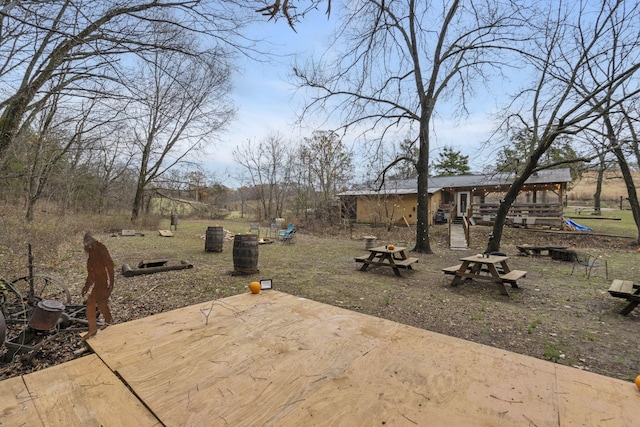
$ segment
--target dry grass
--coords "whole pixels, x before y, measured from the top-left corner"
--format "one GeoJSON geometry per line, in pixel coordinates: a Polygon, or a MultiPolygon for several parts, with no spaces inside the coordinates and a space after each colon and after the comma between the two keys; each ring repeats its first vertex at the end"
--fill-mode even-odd
{"type": "MultiPolygon", "coordinates": [[[[637,338],[640,309],[625,317],[618,313],[626,303],[607,294],[611,278],[640,281],[635,239],[636,233],[629,211],[611,211],[607,215],[621,217],[621,221],[596,220],[587,216],[576,221],[603,234],[613,234],[627,237],[613,237],[579,233],[550,233],[520,229],[505,229],[502,248],[510,257],[510,267],[528,271],[519,289],[512,289],[510,297],[501,296],[494,285],[474,283],[451,288],[451,277],[443,275],[441,268],[456,264],[460,256],[483,251],[490,228],[477,226],[472,229],[472,247],[469,252],[450,251],[446,244],[446,226],[430,227],[432,254],[411,254],[421,259],[412,271],[405,271],[400,279],[390,270],[374,269],[360,272],[353,256],[366,254],[362,236],[376,234],[379,244],[391,243],[412,248],[416,230],[399,227],[388,230],[359,226],[349,229],[311,225],[299,232],[294,245],[272,244],[259,246],[259,273],[248,276],[233,276],[232,242],[225,242],[222,253],[204,252],[204,236],[208,226],[217,225],[211,221],[182,219],[173,238],[160,237],[156,229],[170,229],[168,217],[135,227],[145,236],[122,237],[119,230],[133,228],[125,218],[58,218],[41,214],[36,224],[24,224],[16,213],[5,209],[0,231],[0,274],[8,278],[26,275],[26,243],[32,243],[37,273],[49,272],[62,279],[69,287],[76,303],[81,303],[79,292],[85,277],[85,256],[82,250],[82,234],[89,230],[109,248],[118,269],[125,263],[135,266],[142,259],[164,258],[174,261],[189,260],[195,268],[126,278],[118,274],[111,303],[116,321],[122,322],[201,302],[246,292],[250,280],[271,278],[276,290],[437,332],[631,381],[637,374],[637,355],[640,348],[637,338]],[[610,279],[599,269],[587,280],[581,270],[571,275],[572,264],[543,258],[519,257],[515,245],[520,243],[543,244],[548,242],[589,251],[600,256],[609,263],[610,279]]],[[[1,379],[73,358],[81,343],[67,343],[65,349],[44,349],[28,363],[19,359],[0,369],[1,379]]],[[[231,232],[242,233],[249,231],[249,219],[216,222],[231,232]]]]}
{"type": "MultiPolygon", "coordinates": [[[[623,179],[619,172],[607,172],[604,177],[601,199],[603,206],[612,208],[619,207],[620,197],[626,198],[628,193],[623,179]]],[[[571,186],[571,190],[567,193],[569,204],[589,205],[593,205],[593,197],[596,189],[597,177],[596,173],[590,172],[583,174],[580,180],[571,186]]],[[[640,172],[634,172],[634,182],[636,187],[640,186],[640,172]]],[[[624,207],[628,207],[628,202],[624,207]]]]}

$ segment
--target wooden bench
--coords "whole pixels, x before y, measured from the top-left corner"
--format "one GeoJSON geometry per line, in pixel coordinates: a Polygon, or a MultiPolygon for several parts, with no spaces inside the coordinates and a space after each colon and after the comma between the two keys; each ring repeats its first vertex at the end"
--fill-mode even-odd
{"type": "MultiPolygon", "coordinates": [[[[521,278],[526,276],[527,272],[520,270],[513,270],[508,273],[500,275],[502,282],[509,283],[513,287],[517,288],[517,280],[521,278]]],[[[442,271],[446,274],[450,275],[454,275],[458,272],[462,265],[462,264],[452,266],[443,268],[442,271]]],[[[483,271],[487,271],[484,268],[483,271]]]]}
{"type": "Polygon", "coordinates": [[[454,275],[455,275],[457,271],[461,268],[462,264],[459,264],[457,265],[443,268],[442,270],[445,274],[454,275]]]}
{"type": "Polygon", "coordinates": [[[627,316],[640,302],[640,285],[635,285],[632,281],[614,280],[608,290],[611,296],[626,299],[630,303],[619,313],[627,316]]]}
{"type": "Polygon", "coordinates": [[[411,269],[411,264],[416,263],[420,260],[419,259],[414,257],[409,257],[405,259],[395,260],[394,259],[394,264],[397,266],[405,268],[411,269]]]}
{"type": "Polygon", "coordinates": [[[601,208],[591,207],[576,207],[574,211],[580,215],[581,215],[583,211],[587,211],[588,212],[592,215],[601,215],[601,208]]]}
{"type": "MultiPolygon", "coordinates": [[[[411,264],[418,262],[419,258],[409,257],[405,259],[394,259],[394,266],[411,269],[411,264]]],[[[373,260],[369,261],[369,255],[360,256],[354,257],[355,261],[362,263],[367,263],[371,265],[376,265],[391,266],[391,264],[387,262],[381,262],[373,260]]]]}
{"type": "Polygon", "coordinates": [[[405,254],[406,247],[387,245],[389,246],[384,246],[369,248],[369,254],[367,255],[355,256],[354,259],[357,263],[361,263],[360,271],[366,271],[370,266],[379,267],[390,267],[393,269],[395,276],[401,277],[400,268],[412,270],[412,264],[416,263],[419,259],[415,257],[407,257],[405,254]]]}
{"type": "Polygon", "coordinates": [[[517,287],[513,285],[516,285],[516,281],[521,278],[526,276],[527,272],[526,271],[518,270],[511,270],[509,273],[503,274],[501,276],[502,281],[508,283],[512,284],[512,286],[513,287],[517,287]]]}
{"type": "MultiPolygon", "coordinates": [[[[454,275],[455,275],[458,270],[460,269],[462,264],[457,265],[443,268],[442,270],[445,274],[454,275]]],[[[486,267],[481,269],[481,271],[487,273],[490,271],[486,267]]],[[[502,268],[501,266],[497,265],[496,264],[496,269],[500,272],[502,268]]]]}

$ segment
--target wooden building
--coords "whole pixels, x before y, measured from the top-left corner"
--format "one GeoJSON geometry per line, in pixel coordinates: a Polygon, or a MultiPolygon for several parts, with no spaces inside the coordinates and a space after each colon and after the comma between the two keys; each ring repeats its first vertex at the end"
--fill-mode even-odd
{"type": "MultiPolygon", "coordinates": [[[[515,178],[514,173],[493,173],[487,174],[430,177],[428,184],[430,224],[452,220],[458,217],[467,216],[472,223],[492,223],[501,200],[515,178]]],[[[353,220],[360,223],[383,224],[416,224],[417,208],[417,180],[390,181],[382,189],[360,188],[338,194],[341,201],[343,218],[353,220]]],[[[543,170],[529,177],[508,214],[507,221],[514,224],[559,226],[563,220],[563,201],[571,176],[569,168],[543,170]]]]}

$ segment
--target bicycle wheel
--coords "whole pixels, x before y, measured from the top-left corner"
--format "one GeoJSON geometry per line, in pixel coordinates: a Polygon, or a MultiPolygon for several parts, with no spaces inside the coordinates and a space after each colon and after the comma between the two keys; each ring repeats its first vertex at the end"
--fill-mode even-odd
{"type": "Polygon", "coordinates": [[[36,273],[33,277],[33,300],[30,299],[30,277],[27,276],[16,279],[11,282],[12,287],[21,294],[23,298],[27,298],[27,304],[34,306],[41,300],[53,300],[58,301],[64,304],[71,304],[71,293],[61,280],[51,276],[36,273]]]}
{"type": "Polygon", "coordinates": [[[5,303],[5,313],[6,321],[11,323],[18,322],[28,323],[31,312],[38,302],[44,300],[54,300],[69,306],[71,302],[71,295],[68,289],[61,280],[51,276],[45,275],[37,274],[33,276],[33,294],[31,294],[30,280],[29,276],[22,277],[14,280],[8,284],[9,291],[5,303]]]}
{"type": "Polygon", "coordinates": [[[7,301],[6,305],[10,306],[11,313],[7,316],[7,320],[11,320],[28,321],[32,310],[41,300],[54,300],[66,305],[71,304],[71,294],[69,290],[61,280],[54,277],[43,274],[33,274],[33,296],[31,293],[31,278],[28,276],[18,278],[11,282],[10,289],[15,298],[13,302],[7,301]]]}
{"type": "Polygon", "coordinates": [[[23,297],[17,289],[9,282],[0,278],[0,311],[4,314],[5,323],[26,323],[33,308],[29,306],[26,301],[26,297],[23,297]]]}

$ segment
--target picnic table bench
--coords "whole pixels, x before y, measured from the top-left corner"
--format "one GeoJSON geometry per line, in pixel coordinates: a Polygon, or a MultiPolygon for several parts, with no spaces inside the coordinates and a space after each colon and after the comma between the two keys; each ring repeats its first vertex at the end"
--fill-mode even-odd
{"type": "MultiPolygon", "coordinates": [[[[500,274],[500,277],[503,282],[508,283],[512,285],[512,287],[517,288],[517,280],[521,278],[526,276],[527,272],[522,270],[512,270],[508,272],[500,274]]],[[[443,268],[442,271],[446,274],[451,275],[455,275],[461,268],[462,264],[452,266],[443,268]]],[[[486,268],[481,268],[482,272],[488,273],[490,269],[486,268]]],[[[471,271],[471,267],[467,267],[467,273],[471,271]]]]}
{"type": "Polygon", "coordinates": [[[473,256],[461,258],[462,263],[441,269],[445,274],[454,275],[452,282],[452,286],[457,286],[467,279],[484,280],[494,282],[503,295],[509,296],[504,283],[510,284],[512,288],[518,288],[517,284],[517,280],[526,276],[527,272],[520,270],[511,270],[507,264],[508,256],[491,255],[487,257],[483,256],[473,256]]]}
{"type": "Polygon", "coordinates": [[[640,302],[640,285],[635,285],[632,281],[618,280],[613,280],[613,281],[608,291],[610,295],[614,297],[626,299],[629,303],[619,314],[625,315],[629,314],[640,302]]]}
{"type": "Polygon", "coordinates": [[[521,278],[526,276],[527,272],[522,270],[512,270],[507,273],[501,275],[500,277],[503,282],[511,284],[513,288],[517,288],[517,280],[521,278]]]}
{"type": "Polygon", "coordinates": [[[462,265],[463,264],[459,264],[452,266],[443,268],[442,271],[446,274],[451,275],[455,275],[460,269],[462,265]]]}
{"type": "Polygon", "coordinates": [[[583,211],[587,211],[588,212],[592,215],[601,215],[601,208],[592,207],[588,206],[590,207],[576,207],[574,208],[575,212],[581,215],[583,211]]]}
{"type": "MultiPolygon", "coordinates": [[[[409,257],[405,259],[398,259],[394,260],[394,265],[403,268],[407,267],[411,267],[411,264],[418,262],[418,258],[409,257]]],[[[381,261],[370,261],[368,255],[359,256],[354,258],[356,262],[364,263],[372,265],[389,265],[388,263],[381,261]]]]}
{"type": "Polygon", "coordinates": [[[366,271],[370,265],[377,266],[390,267],[394,270],[395,275],[401,277],[399,268],[412,269],[412,264],[418,262],[418,258],[412,257],[407,257],[405,253],[406,247],[395,247],[391,250],[386,246],[369,248],[369,255],[357,256],[354,258],[357,263],[364,263],[360,269],[362,271],[366,271]]]}

